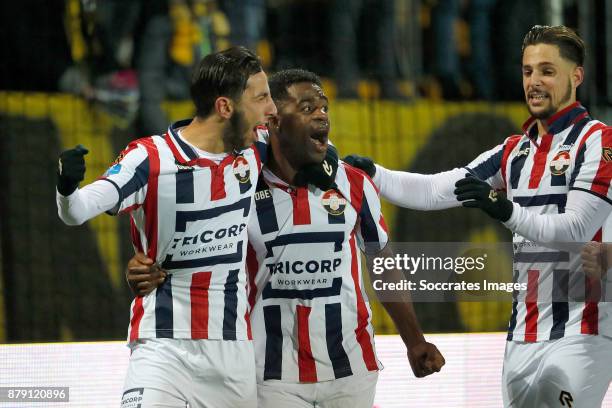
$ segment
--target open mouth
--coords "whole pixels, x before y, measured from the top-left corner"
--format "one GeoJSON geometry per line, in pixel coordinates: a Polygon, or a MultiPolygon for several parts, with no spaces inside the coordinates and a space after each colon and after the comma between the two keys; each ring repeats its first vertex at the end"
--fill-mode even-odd
{"type": "Polygon", "coordinates": [[[311,140],[316,148],[317,148],[317,150],[323,151],[327,148],[328,140],[328,130],[329,129],[325,128],[323,129],[319,129],[314,131],[310,136],[311,140]]]}
{"type": "Polygon", "coordinates": [[[550,96],[547,93],[543,92],[530,92],[528,95],[529,101],[536,103],[542,102],[550,96]]]}

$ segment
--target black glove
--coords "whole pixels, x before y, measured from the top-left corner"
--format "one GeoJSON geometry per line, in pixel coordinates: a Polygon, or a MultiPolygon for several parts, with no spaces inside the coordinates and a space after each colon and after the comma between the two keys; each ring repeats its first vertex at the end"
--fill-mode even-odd
{"type": "Polygon", "coordinates": [[[512,216],[513,206],[512,202],[507,199],[505,192],[497,192],[486,182],[478,179],[470,174],[466,174],[466,177],[456,182],[454,193],[457,197],[457,200],[462,201],[462,206],[472,208],[480,208],[493,218],[503,222],[507,221],[512,216]]]}
{"type": "Polygon", "coordinates": [[[373,178],[376,172],[375,162],[370,158],[353,154],[346,156],[343,160],[344,162],[365,172],[369,177],[373,178]]]}
{"type": "Polygon", "coordinates": [[[324,191],[337,187],[335,181],[335,179],[339,163],[338,162],[338,156],[336,148],[328,144],[326,156],[324,160],[320,163],[307,165],[301,168],[296,174],[294,180],[294,185],[299,186],[304,186],[308,184],[311,184],[324,191]]]}
{"type": "Polygon", "coordinates": [[[84,178],[85,168],[86,170],[84,156],[88,153],[88,149],[79,144],[75,148],[67,150],[61,153],[59,157],[57,177],[57,191],[64,196],[67,196],[73,193],[84,178]]]}

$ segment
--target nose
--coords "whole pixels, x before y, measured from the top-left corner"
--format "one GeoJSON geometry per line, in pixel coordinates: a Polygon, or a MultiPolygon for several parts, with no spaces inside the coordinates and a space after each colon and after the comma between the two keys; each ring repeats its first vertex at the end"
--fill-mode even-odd
{"type": "Polygon", "coordinates": [[[276,116],[278,112],[275,104],[272,98],[270,98],[268,104],[267,104],[265,113],[267,117],[274,116],[276,116]]]}
{"type": "Polygon", "coordinates": [[[324,107],[318,107],[313,113],[313,120],[321,121],[326,122],[328,121],[328,113],[324,107]]]}

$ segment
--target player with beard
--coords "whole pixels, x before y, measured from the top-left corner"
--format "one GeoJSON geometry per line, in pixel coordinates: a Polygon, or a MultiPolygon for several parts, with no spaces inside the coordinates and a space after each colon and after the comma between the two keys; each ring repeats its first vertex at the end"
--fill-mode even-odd
{"type": "MultiPolygon", "coordinates": [[[[256,212],[248,224],[249,248],[247,260],[250,312],[256,355],[259,406],[264,408],[281,407],[337,407],[372,408],[380,363],[376,357],[370,311],[362,280],[361,258],[356,247],[364,251],[369,263],[376,256],[394,257],[386,247],[387,233],[375,188],[367,175],[341,162],[331,188],[302,185],[295,177],[301,168],[321,161],[326,154],[329,130],[328,101],[315,74],[302,70],[285,70],[272,75],[269,80],[271,92],[278,109],[278,119],[272,121],[270,142],[273,153],[265,167],[255,195],[256,212]]],[[[383,302],[407,348],[408,359],[415,375],[421,377],[437,372],[444,364],[444,359],[435,346],[426,342],[409,298],[403,302],[383,302]]],[[[143,265],[136,256],[128,266],[128,280],[137,294],[144,294],[157,284],[160,271],[143,265]]]]}
{"type": "Polygon", "coordinates": [[[247,315],[245,259],[246,253],[246,227],[259,174],[268,148],[266,123],[276,112],[265,74],[257,57],[245,48],[236,47],[204,57],[195,71],[191,86],[192,99],[196,109],[196,117],[172,124],[165,135],[142,138],[130,143],[100,179],[80,189],[78,185],[85,173],[84,156],[88,151],[80,146],[61,154],[58,168],[57,203],[60,217],[67,225],[78,225],[105,211],[114,214],[130,214],[134,247],[167,270],[168,275],[161,287],[144,297],[136,297],[132,304],[129,337],[131,355],[122,398],[122,407],[253,407],[257,406],[253,347],[247,315]]]}
{"type": "Polygon", "coordinates": [[[524,134],[508,137],[504,143],[482,154],[466,167],[431,175],[425,175],[386,170],[367,159],[354,156],[346,159],[373,175],[383,197],[400,206],[423,210],[443,209],[458,206],[481,209],[514,232],[514,282],[526,285],[527,290],[515,293],[508,332],[503,371],[503,395],[505,407],[545,407],[562,406],[599,407],[612,379],[612,304],[602,300],[602,282],[597,272],[598,251],[589,245],[584,252],[588,275],[582,270],[578,243],[601,239],[611,232],[605,222],[612,208],[610,181],[612,177],[612,129],[591,117],[576,99],[576,90],[583,81],[585,46],[579,36],[564,26],[534,26],[523,40],[522,73],[526,105],[532,117],[523,126],[524,134]]]}

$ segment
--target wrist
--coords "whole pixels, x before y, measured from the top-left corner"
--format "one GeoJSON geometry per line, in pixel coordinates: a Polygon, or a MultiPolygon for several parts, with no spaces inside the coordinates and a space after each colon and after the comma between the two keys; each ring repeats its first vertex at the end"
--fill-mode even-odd
{"type": "Polygon", "coordinates": [[[57,190],[60,194],[64,196],[68,196],[72,194],[76,190],[78,186],[78,182],[75,182],[71,180],[67,180],[64,178],[60,176],[58,176],[57,185],[56,183],[57,190]]]}

